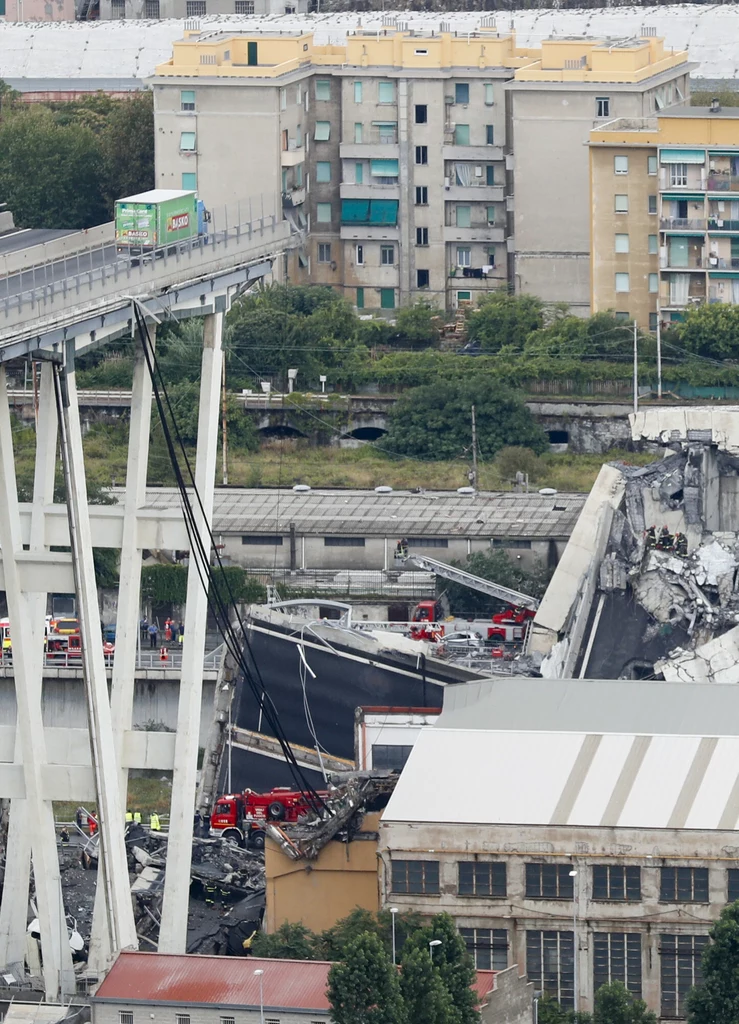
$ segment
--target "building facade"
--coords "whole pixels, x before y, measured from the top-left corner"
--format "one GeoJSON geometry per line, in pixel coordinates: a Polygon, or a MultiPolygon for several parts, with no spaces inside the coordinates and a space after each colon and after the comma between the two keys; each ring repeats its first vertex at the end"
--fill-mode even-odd
{"type": "Polygon", "coordinates": [[[682,320],[688,309],[707,303],[739,303],[739,202],[731,197],[739,194],[739,115],[734,109],[680,107],[650,119],[619,119],[590,133],[593,256],[592,299],[593,310],[613,309],[626,319],[636,318],[642,327],[656,329],[658,320],[665,325],[682,320]]]}
{"type": "Polygon", "coordinates": [[[285,216],[307,236],[303,248],[285,258],[282,273],[296,283],[308,281],[335,286],[358,310],[383,311],[425,298],[443,309],[474,301],[493,288],[514,287],[586,312],[589,305],[589,225],[587,137],[598,109],[605,120],[617,109],[636,116],[687,95],[687,54],[664,52],[661,40],[547,40],[538,51],[517,48],[514,33],[499,32],[490,19],[479,30],[458,36],[442,24],[440,33],[415,34],[394,20],[381,32],[354,31],[341,46],[318,46],[311,35],[254,36],[189,31],[151,81],[155,97],[157,185],[169,188],[197,188],[207,206],[257,204],[264,193],[281,199],[285,216]]]}
{"type": "Polygon", "coordinates": [[[515,291],[537,295],[549,302],[567,301],[573,312],[588,315],[591,310],[590,282],[591,268],[588,139],[593,126],[613,119],[649,116],[666,107],[682,102],[689,94],[689,69],[686,52],[665,51],[662,40],[648,34],[638,38],[599,40],[585,37],[548,39],[542,42],[540,58],[518,71],[506,88],[510,101],[515,218],[515,291]]]}
{"type": "Polygon", "coordinates": [[[175,18],[199,18],[208,15],[232,15],[269,16],[304,14],[308,12],[308,0],[99,0],[99,20],[155,20],[175,18]]]}

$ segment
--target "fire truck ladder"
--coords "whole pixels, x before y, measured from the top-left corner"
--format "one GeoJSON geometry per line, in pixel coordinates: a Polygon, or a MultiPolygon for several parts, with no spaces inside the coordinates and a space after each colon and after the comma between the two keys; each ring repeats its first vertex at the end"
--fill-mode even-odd
{"type": "Polygon", "coordinates": [[[519,607],[534,609],[538,607],[539,601],[531,596],[518,592],[494,582],[476,576],[463,570],[425,556],[413,554],[404,560],[404,568],[429,572],[477,591],[510,603],[519,607]]]}

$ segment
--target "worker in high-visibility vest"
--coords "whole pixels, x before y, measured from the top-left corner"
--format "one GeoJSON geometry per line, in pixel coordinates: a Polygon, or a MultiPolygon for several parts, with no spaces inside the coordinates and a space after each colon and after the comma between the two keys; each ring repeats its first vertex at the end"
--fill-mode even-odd
{"type": "Polygon", "coordinates": [[[153,831],[161,831],[161,826],[159,817],[156,812],[152,812],[150,816],[150,829],[153,831]]]}
{"type": "Polygon", "coordinates": [[[125,816],[125,823],[129,823],[133,822],[133,815],[131,811],[127,809],[125,816]]]}
{"type": "Polygon", "coordinates": [[[142,822],[142,817],[141,812],[137,810],[133,814],[133,822],[139,824],[143,823],[142,822]]]}

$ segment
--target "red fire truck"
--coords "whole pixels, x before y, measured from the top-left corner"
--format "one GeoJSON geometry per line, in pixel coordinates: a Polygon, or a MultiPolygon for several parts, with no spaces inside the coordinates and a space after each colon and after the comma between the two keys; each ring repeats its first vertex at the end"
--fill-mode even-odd
{"type": "Polygon", "coordinates": [[[505,643],[521,643],[525,637],[529,620],[535,616],[535,610],[511,606],[487,619],[472,619],[450,618],[442,621],[443,611],[439,601],[425,600],[417,604],[412,615],[411,638],[443,643],[444,634],[461,631],[471,631],[479,634],[482,638],[505,643]]]}
{"type": "MultiPolygon", "coordinates": [[[[256,793],[249,788],[238,794],[225,794],[217,799],[210,819],[210,835],[233,839],[240,843],[259,848],[264,847],[264,825],[267,821],[295,823],[310,809],[310,803],[302,792],[291,790],[287,787],[276,787],[265,793],[256,793]]],[[[319,791],[318,795],[323,798],[328,795],[326,791],[319,791]]]]}

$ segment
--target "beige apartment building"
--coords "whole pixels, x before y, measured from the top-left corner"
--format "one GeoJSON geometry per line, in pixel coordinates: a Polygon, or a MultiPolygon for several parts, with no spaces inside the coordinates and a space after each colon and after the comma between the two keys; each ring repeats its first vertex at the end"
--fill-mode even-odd
{"type": "Polygon", "coordinates": [[[683,319],[687,310],[707,302],[739,303],[739,111],[721,108],[678,107],[647,119],[618,119],[590,133],[590,158],[592,201],[592,310],[614,309],[625,319],[636,318],[641,326],[655,330],[658,321],[664,325],[683,319]]]}
{"type": "Polygon", "coordinates": [[[589,221],[587,137],[597,107],[605,120],[617,109],[644,111],[688,94],[686,53],[665,53],[660,40],[548,40],[537,50],[518,49],[513,33],[500,32],[489,18],[478,31],[458,35],[442,24],[440,33],[417,34],[394,20],[381,32],[354,31],[342,45],[317,45],[310,34],[259,35],[188,31],[151,81],[155,99],[157,185],[164,188],[195,188],[212,211],[227,205],[229,220],[280,202],[285,216],[305,235],[305,245],[286,257],[281,272],[292,281],[330,284],[360,310],[390,310],[424,298],[441,308],[454,308],[502,286],[531,292],[586,312],[589,305],[589,221]]]}

